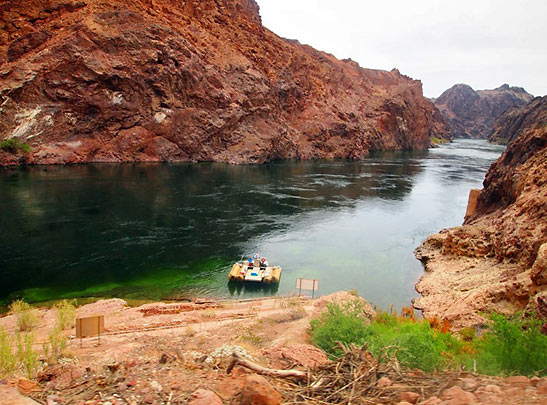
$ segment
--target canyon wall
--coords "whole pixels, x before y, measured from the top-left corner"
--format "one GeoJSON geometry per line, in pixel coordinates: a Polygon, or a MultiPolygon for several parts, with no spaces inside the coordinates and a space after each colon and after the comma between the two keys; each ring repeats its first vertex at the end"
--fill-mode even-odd
{"type": "Polygon", "coordinates": [[[547,318],[547,97],[535,99],[525,106],[509,112],[509,118],[501,118],[496,125],[498,134],[510,133],[511,142],[506,150],[487,172],[474,212],[469,215],[462,226],[444,230],[431,236],[416,250],[415,254],[425,265],[426,273],[416,285],[416,289],[423,296],[415,300],[414,306],[423,310],[424,316],[449,319],[455,328],[478,324],[483,320],[478,311],[497,311],[509,313],[528,308],[547,318]]]}
{"type": "Polygon", "coordinates": [[[434,103],[443,115],[450,129],[452,136],[460,138],[486,139],[492,130],[495,120],[510,107],[521,106],[532,100],[533,96],[520,87],[511,87],[506,84],[492,90],[475,90],[466,84],[457,84],[444,92],[434,103]]]}
{"type": "Polygon", "coordinates": [[[146,161],[213,161],[237,163],[257,163],[286,158],[363,158],[372,150],[423,149],[429,147],[430,137],[448,138],[448,132],[438,111],[431,102],[423,97],[421,82],[392,71],[364,69],[351,60],[340,61],[330,55],[294,41],[281,38],[262,26],[258,7],[254,0],[117,0],[108,2],[99,0],[14,0],[0,5],[0,141],[12,138],[31,147],[31,152],[0,151],[0,165],[29,164],[146,161]]]}

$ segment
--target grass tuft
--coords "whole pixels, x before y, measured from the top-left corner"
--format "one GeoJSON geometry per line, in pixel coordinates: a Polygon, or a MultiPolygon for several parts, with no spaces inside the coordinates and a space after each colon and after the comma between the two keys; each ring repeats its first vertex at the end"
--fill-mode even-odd
{"type": "Polygon", "coordinates": [[[36,314],[34,309],[27,303],[23,300],[17,300],[12,302],[9,308],[11,314],[15,315],[17,319],[17,323],[19,331],[30,331],[35,328],[39,324],[39,320],[36,314]]]}
{"type": "Polygon", "coordinates": [[[75,316],[75,310],[74,301],[63,300],[56,304],[55,307],[57,311],[57,326],[62,330],[69,329],[74,326],[75,316]]]}

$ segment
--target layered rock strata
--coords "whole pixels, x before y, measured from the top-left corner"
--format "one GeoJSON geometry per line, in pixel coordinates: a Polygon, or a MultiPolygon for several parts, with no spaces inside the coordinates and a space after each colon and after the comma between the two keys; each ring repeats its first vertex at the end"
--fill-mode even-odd
{"type": "MultiPolygon", "coordinates": [[[[547,97],[543,97],[534,100],[528,105],[520,109],[521,115],[512,117],[522,124],[518,126],[518,131],[504,153],[489,169],[475,209],[462,226],[444,230],[429,237],[416,251],[416,255],[425,265],[426,273],[416,285],[416,289],[423,296],[415,300],[414,306],[423,311],[424,316],[448,319],[457,328],[478,324],[483,320],[478,311],[496,311],[510,313],[527,308],[536,310],[539,315],[547,316],[547,97]]],[[[505,120],[506,125],[510,125],[514,120],[505,120]]],[[[504,131],[501,121],[497,129],[504,131]]]]}
{"type": "Polygon", "coordinates": [[[11,138],[31,146],[31,153],[0,153],[0,164],[150,161],[224,161],[236,163],[256,163],[285,158],[362,158],[372,150],[428,148],[431,136],[446,138],[447,132],[439,112],[422,94],[422,84],[397,72],[364,69],[351,60],[340,61],[328,54],[299,43],[281,38],[262,26],[258,8],[254,0],[118,0],[107,2],[99,0],[14,0],[0,5],[0,105],[0,141],[11,138]]]}
{"type": "Polygon", "coordinates": [[[520,87],[511,87],[506,84],[492,90],[480,90],[476,91],[471,87],[465,84],[457,84],[444,92],[434,103],[443,115],[450,129],[452,136],[460,138],[486,139],[492,130],[495,120],[509,108],[523,105],[532,100],[533,96],[520,87]]]}

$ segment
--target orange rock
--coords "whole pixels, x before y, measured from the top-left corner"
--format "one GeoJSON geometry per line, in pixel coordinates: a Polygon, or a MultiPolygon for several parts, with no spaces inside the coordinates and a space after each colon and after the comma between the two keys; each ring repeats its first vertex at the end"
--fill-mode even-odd
{"type": "Polygon", "coordinates": [[[530,380],[527,377],[523,376],[511,376],[504,379],[505,383],[515,386],[524,387],[528,386],[530,384],[530,380]]]}
{"type": "Polygon", "coordinates": [[[188,405],[222,405],[223,403],[221,399],[213,392],[205,389],[199,389],[192,393],[191,398],[188,403],[188,405]]]}
{"type": "Polygon", "coordinates": [[[20,393],[24,395],[28,395],[34,392],[40,392],[41,388],[39,384],[34,381],[28,380],[29,379],[20,378],[17,383],[17,387],[20,393]]]}
{"type": "Polygon", "coordinates": [[[477,404],[478,401],[475,395],[469,392],[465,391],[459,386],[453,386],[442,393],[440,397],[443,401],[443,405],[466,405],[477,404]]]}
{"type": "Polygon", "coordinates": [[[442,400],[435,396],[419,403],[418,405],[437,405],[441,403],[442,401],[442,400]]]}
{"type": "Polygon", "coordinates": [[[477,380],[473,378],[459,378],[457,384],[459,386],[465,390],[472,390],[476,388],[478,384],[477,380]]]}
{"type": "Polygon", "coordinates": [[[392,385],[392,381],[388,378],[389,377],[383,376],[376,382],[377,387],[382,388],[387,387],[392,385]]]}
{"type": "Polygon", "coordinates": [[[263,377],[258,375],[251,375],[246,378],[244,387],[241,393],[240,405],[278,405],[281,403],[282,397],[280,393],[263,377]]]}
{"type": "Polygon", "coordinates": [[[399,399],[402,403],[404,401],[408,402],[412,404],[416,404],[419,398],[420,398],[420,394],[408,391],[404,392],[403,392],[399,395],[399,399]]]}

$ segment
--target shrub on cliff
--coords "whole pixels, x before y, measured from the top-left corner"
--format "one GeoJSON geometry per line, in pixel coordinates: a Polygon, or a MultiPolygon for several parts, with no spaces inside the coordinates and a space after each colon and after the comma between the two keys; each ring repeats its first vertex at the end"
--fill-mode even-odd
{"type": "Polygon", "coordinates": [[[490,318],[491,322],[488,331],[479,339],[475,342],[477,371],[484,374],[500,375],[499,374],[547,375],[547,336],[541,333],[542,321],[532,317],[522,317],[522,314],[517,314],[509,318],[500,314],[492,314],[490,318]]]}
{"type": "Polygon", "coordinates": [[[360,345],[367,343],[369,351],[377,357],[383,352],[387,351],[396,356],[402,367],[419,368],[425,371],[431,371],[445,368],[451,360],[459,356],[461,344],[449,334],[440,332],[434,329],[425,321],[416,321],[412,318],[400,318],[393,314],[380,313],[368,326],[360,315],[362,311],[357,308],[357,301],[351,305],[328,304],[326,313],[316,320],[310,322],[312,342],[332,356],[340,355],[341,351],[337,346],[336,342],[346,343],[354,343],[360,345]]]}
{"type": "Polygon", "coordinates": [[[31,149],[29,145],[25,143],[22,143],[18,140],[14,138],[9,138],[11,139],[6,139],[0,142],[0,150],[3,150],[11,153],[14,154],[20,151],[26,153],[30,152],[31,149]]]}
{"type": "Polygon", "coordinates": [[[338,347],[337,342],[346,343],[354,343],[360,345],[364,344],[368,335],[368,329],[362,316],[364,304],[358,300],[346,302],[342,305],[335,303],[327,303],[326,310],[319,319],[314,319],[310,321],[311,335],[313,344],[319,347],[332,356],[338,356],[342,354],[342,349],[338,347]]]}

